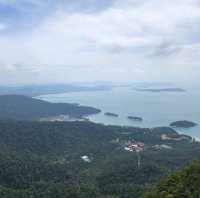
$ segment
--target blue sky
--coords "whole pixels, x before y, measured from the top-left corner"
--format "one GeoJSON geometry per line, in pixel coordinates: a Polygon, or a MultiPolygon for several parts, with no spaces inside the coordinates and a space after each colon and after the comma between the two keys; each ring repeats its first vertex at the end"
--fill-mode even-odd
{"type": "Polygon", "coordinates": [[[67,12],[72,12],[70,13],[79,12],[97,12],[110,6],[111,6],[114,0],[100,0],[102,1],[96,0],[75,0],[77,1],[71,0],[17,0],[0,0],[0,19],[5,26],[7,27],[6,32],[7,33],[15,31],[25,30],[33,28],[39,24],[43,20],[54,12],[58,9],[63,9],[67,12]]]}
{"type": "Polygon", "coordinates": [[[186,82],[186,83],[197,82],[200,74],[199,63],[200,65],[200,0],[100,0],[0,0],[0,84],[13,83],[34,83],[88,81],[162,81],[170,81],[179,83],[186,82]]]}

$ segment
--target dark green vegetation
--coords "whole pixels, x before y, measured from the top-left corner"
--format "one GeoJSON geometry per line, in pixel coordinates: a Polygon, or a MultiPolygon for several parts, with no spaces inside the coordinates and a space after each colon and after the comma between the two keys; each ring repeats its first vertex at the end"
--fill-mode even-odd
{"type": "Polygon", "coordinates": [[[110,90],[111,88],[110,86],[98,85],[94,86],[82,85],[84,86],[69,84],[52,84],[54,85],[48,84],[50,85],[35,85],[17,86],[12,86],[14,87],[8,86],[0,86],[0,95],[8,95],[12,94],[19,95],[35,96],[51,94],[55,94],[72,92],[87,91],[95,91],[106,90],[110,90]]]}
{"type": "Polygon", "coordinates": [[[145,195],[142,197],[147,198],[199,198],[200,194],[200,161],[194,161],[193,163],[182,170],[175,173],[170,176],[166,179],[162,181],[155,187],[149,192],[145,195]]]}
{"type": "Polygon", "coordinates": [[[173,122],[169,125],[172,127],[177,127],[186,128],[195,127],[197,124],[193,122],[184,120],[183,121],[179,121],[173,122]]]}
{"type": "Polygon", "coordinates": [[[104,113],[104,115],[114,117],[119,117],[119,115],[114,113],[109,112],[105,112],[107,113],[104,113]]]}
{"type": "Polygon", "coordinates": [[[140,117],[130,116],[126,117],[131,120],[139,121],[143,121],[144,120],[140,117]]]}
{"type": "Polygon", "coordinates": [[[157,181],[193,160],[200,158],[200,144],[192,141],[191,137],[178,135],[173,129],[167,128],[144,129],[113,126],[106,126],[95,124],[88,122],[22,122],[0,121],[0,197],[3,198],[134,198],[140,197],[142,193],[157,181]],[[143,151],[140,152],[140,156],[134,152],[125,151],[124,147],[129,141],[140,142],[144,143],[143,151]],[[91,159],[91,163],[84,162],[80,157],[86,155],[91,159]],[[168,145],[170,149],[162,147],[161,145],[168,145]],[[164,134],[168,139],[163,140],[162,135],[164,134]],[[138,168],[138,159],[141,159],[141,163],[138,168]]]}
{"type": "Polygon", "coordinates": [[[76,104],[60,103],[53,103],[47,102],[40,100],[31,98],[26,96],[16,95],[3,95],[5,96],[0,96],[0,119],[4,119],[25,120],[37,120],[41,118],[46,117],[64,115],[68,115],[72,117],[80,117],[85,116],[91,114],[99,113],[100,111],[101,110],[90,107],[80,106],[76,104]]]}

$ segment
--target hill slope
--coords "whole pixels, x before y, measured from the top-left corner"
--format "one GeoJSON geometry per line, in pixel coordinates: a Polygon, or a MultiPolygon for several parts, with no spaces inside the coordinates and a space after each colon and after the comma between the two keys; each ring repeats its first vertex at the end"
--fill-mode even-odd
{"type": "Polygon", "coordinates": [[[0,119],[4,119],[25,120],[35,120],[44,117],[46,117],[64,115],[68,115],[74,117],[79,117],[91,114],[99,113],[101,111],[100,110],[90,107],[81,106],[73,104],[63,103],[51,103],[44,101],[25,96],[19,95],[2,95],[4,96],[0,96],[0,119]]]}
{"type": "Polygon", "coordinates": [[[143,197],[146,198],[195,198],[199,198],[200,194],[200,161],[194,161],[193,163],[182,170],[177,172],[161,182],[153,189],[143,197]]]}
{"type": "Polygon", "coordinates": [[[3,198],[56,198],[105,198],[109,197],[116,198],[122,197],[131,198],[138,198],[145,191],[146,187],[157,182],[162,178],[181,167],[192,160],[200,158],[200,143],[192,142],[190,138],[177,134],[174,130],[167,128],[146,129],[129,127],[105,126],[88,122],[28,122],[0,121],[0,197],[3,198]],[[125,148],[130,141],[135,143],[139,142],[144,146],[144,150],[140,152],[141,165],[138,168],[138,153],[126,151],[125,148]],[[86,162],[80,157],[88,156],[91,162],[86,162]],[[163,139],[164,134],[171,138],[163,139]]]}

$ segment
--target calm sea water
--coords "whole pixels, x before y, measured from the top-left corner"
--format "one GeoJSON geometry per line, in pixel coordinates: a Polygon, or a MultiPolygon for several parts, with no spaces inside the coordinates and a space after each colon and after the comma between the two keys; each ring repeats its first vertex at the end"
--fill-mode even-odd
{"type": "Polygon", "coordinates": [[[80,92],[67,93],[59,94],[43,95],[37,98],[52,102],[59,102],[78,103],[82,105],[92,106],[101,109],[102,113],[95,115],[89,116],[89,120],[99,123],[119,125],[124,125],[145,127],[168,126],[171,122],[181,120],[186,120],[193,121],[199,123],[199,126],[189,129],[177,129],[178,132],[186,134],[195,137],[200,138],[200,110],[199,106],[200,96],[200,91],[196,90],[189,91],[185,92],[163,92],[159,93],[145,92],[139,92],[127,87],[125,88],[116,88],[112,90],[106,91],[80,92]],[[144,118],[143,122],[134,121],[127,119],[127,116],[138,116],[144,118]],[[110,112],[119,114],[119,118],[105,116],[103,112],[110,112]]]}

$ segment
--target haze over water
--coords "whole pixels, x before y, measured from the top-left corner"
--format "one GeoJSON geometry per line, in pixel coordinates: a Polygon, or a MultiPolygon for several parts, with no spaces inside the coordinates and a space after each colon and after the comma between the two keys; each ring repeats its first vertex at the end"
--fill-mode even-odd
{"type": "MultiPolygon", "coordinates": [[[[157,93],[147,92],[142,92],[136,91],[129,87],[119,87],[111,90],[103,91],[82,92],[78,92],[58,94],[44,95],[38,98],[52,102],[60,102],[77,103],[98,108],[102,110],[101,114],[94,115],[87,117],[93,122],[116,125],[125,125],[132,126],[147,127],[168,126],[171,122],[181,120],[186,120],[193,121],[200,124],[200,112],[199,108],[200,95],[200,91],[196,90],[188,90],[185,92],[161,92],[157,93]],[[140,122],[127,119],[127,116],[137,116],[143,118],[143,122],[140,122]],[[110,112],[114,113],[119,114],[118,118],[106,116],[103,114],[106,112],[110,112]]],[[[195,137],[200,138],[200,125],[194,128],[186,129],[175,129],[179,132],[195,137]]]]}

